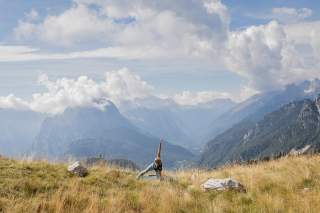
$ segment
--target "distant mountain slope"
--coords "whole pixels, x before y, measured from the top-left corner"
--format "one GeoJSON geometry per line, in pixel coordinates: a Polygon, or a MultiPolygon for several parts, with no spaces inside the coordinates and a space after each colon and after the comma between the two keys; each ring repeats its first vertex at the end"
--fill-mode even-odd
{"type": "Polygon", "coordinates": [[[218,136],[213,140],[208,143],[202,155],[200,162],[200,166],[207,166],[211,167],[234,161],[253,159],[276,154],[282,152],[287,153],[293,148],[301,148],[307,145],[311,145],[313,150],[319,150],[320,146],[320,95],[315,101],[309,100],[308,99],[288,104],[273,112],[266,115],[262,120],[257,123],[251,120],[246,120],[241,122],[222,134],[218,136]]]}
{"type": "Polygon", "coordinates": [[[140,107],[131,109],[125,112],[125,114],[129,120],[133,123],[143,132],[150,135],[154,135],[158,137],[162,137],[167,140],[178,145],[182,145],[187,146],[193,141],[189,138],[187,133],[185,130],[184,125],[178,116],[169,109],[163,108],[158,108],[154,109],[140,106],[140,107]]]}
{"type": "Polygon", "coordinates": [[[297,101],[302,100],[307,98],[314,99],[320,92],[320,80],[316,79],[311,81],[305,81],[299,84],[292,84],[288,86],[282,90],[269,92],[256,95],[241,103],[237,105],[230,110],[220,116],[220,117],[213,121],[206,135],[205,140],[209,141],[219,134],[225,131],[244,119],[250,118],[252,120],[257,121],[263,118],[264,115],[275,110],[279,109],[280,107],[293,101],[297,101]]]}
{"type": "Polygon", "coordinates": [[[199,148],[203,146],[203,136],[207,133],[206,130],[209,126],[217,117],[233,107],[236,104],[229,99],[218,99],[205,104],[199,104],[192,106],[182,106],[177,104],[171,100],[161,99],[153,97],[145,99],[138,100],[134,103],[127,103],[121,106],[121,112],[134,124],[142,131],[149,134],[166,139],[172,143],[186,147],[190,149],[199,148]]]}
{"type": "MultiPolygon", "coordinates": [[[[44,121],[39,134],[34,144],[33,149],[37,156],[54,160],[67,158],[71,156],[79,158],[95,157],[102,154],[108,159],[118,158],[131,160],[142,166],[153,160],[159,142],[158,138],[144,135],[133,125],[125,118],[121,115],[115,105],[111,102],[102,110],[93,107],[73,108],[67,109],[63,114],[48,118],[44,121]]],[[[163,158],[166,166],[173,167],[176,162],[192,159],[193,155],[188,151],[181,147],[172,145],[168,143],[164,143],[163,148],[163,158]]]]}
{"type": "Polygon", "coordinates": [[[0,109],[0,155],[10,156],[11,157],[16,156],[20,156],[26,153],[30,148],[39,130],[44,117],[42,114],[27,110],[4,109],[0,109]]]}

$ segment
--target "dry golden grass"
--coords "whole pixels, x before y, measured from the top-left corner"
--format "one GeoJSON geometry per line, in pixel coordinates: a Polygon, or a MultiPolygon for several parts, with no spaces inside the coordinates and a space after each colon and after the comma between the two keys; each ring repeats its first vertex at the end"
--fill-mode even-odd
{"type": "Polygon", "coordinates": [[[75,177],[66,173],[66,165],[54,165],[43,162],[19,162],[11,160],[0,159],[0,212],[122,212],[163,212],[168,213],[175,212],[179,213],[188,212],[320,212],[320,156],[305,156],[285,158],[274,161],[260,163],[256,165],[240,166],[232,166],[213,171],[206,171],[194,170],[166,173],[176,179],[171,181],[135,181],[135,173],[131,171],[120,170],[115,168],[98,166],[91,168],[89,176],[82,178],[75,177]],[[247,193],[239,193],[234,191],[220,192],[203,192],[199,185],[209,177],[220,178],[233,177],[243,183],[247,189],[247,193]]]}

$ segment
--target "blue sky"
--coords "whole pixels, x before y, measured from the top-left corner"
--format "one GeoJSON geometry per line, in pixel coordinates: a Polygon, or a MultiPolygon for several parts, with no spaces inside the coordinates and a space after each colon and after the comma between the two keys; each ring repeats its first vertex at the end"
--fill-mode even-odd
{"type": "MultiPolygon", "coordinates": [[[[316,0],[248,0],[244,1],[234,0],[179,0],[173,1],[117,0],[30,0],[26,1],[16,0],[0,0],[0,97],[0,106],[15,106],[18,99],[25,106],[38,101],[31,96],[36,93],[51,98],[55,98],[59,91],[50,91],[48,84],[38,84],[39,76],[46,75],[52,84],[57,84],[60,78],[76,79],[80,76],[86,76],[97,84],[110,81],[117,88],[107,87],[111,90],[120,91],[117,86],[122,85],[121,91],[134,99],[151,95],[170,98],[181,104],[189,104],[198,99],[201,103],[219,98],[229,98],[240,101],[257,93],[280,88],[287,84],[315,78],[319,76],[320,18],[320,2],[316,0]],[[151,93],[140,88],[144,83],[153,89],[151,93]],[[110,78],[117,80],[113,83],[104,76],[109,72],[114,73],[110,78]],[[116,72],[126,67],[128,76],[116,72]],[[130,78],[139,79],[133,84],[129,83],[130,78]],[[137,94],[130,93],[140,87],[137,94]],[[132,91],[122,91],[124,87],[132,91]],[[8,99],[10,93],[15,98],[8,99]]],[[[118,102],[119,97],[108,97],[118,102]]]]}

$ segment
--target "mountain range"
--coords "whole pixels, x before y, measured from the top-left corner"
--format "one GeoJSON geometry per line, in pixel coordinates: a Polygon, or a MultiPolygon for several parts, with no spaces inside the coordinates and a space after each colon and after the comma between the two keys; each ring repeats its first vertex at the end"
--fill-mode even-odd
{"type": "Polygon", "coordinates": [[[231,109],[227,111],[214,120],[208,128],[208,132],[204,135],[204,140],[207,141],[211,140],[217,136],[230,128],[234,125],[240,122],[245,119],[249,119],[256,122],[263,118],[266,114],[278,109],[282,106],[289,103],[293,101],[297,101],[305,99],[314,99],[320,92],[320,79],[315,79],[313,80],[308,80],[298,84],[291,84],[280,90],[271,91],[258,94],[236,105],[231,109]]]}
{"type": "MultiPolygon", "coordinates": [[[[279,147],[272,143],[274,148],[264,148],[267,146],[265,140],[272,141],[270,137],[279,137],[287,134],[284,128],[273,129],[274,123],[280,123],[284,127],[301,125],[292,122],[300,115],[301,107],[307,104],[310,110],[314,108],[311,103],[320,92],[320,80],[315,79],[297,84],[291,84],[282,89],[258,94],[240,103],[236,103],[228,99],[218,99],[205,104],[196,104],[188,106],[179,105],[172,100],[152,97],[121,103],[116,106],[110,101],[101,109],[93,107],[80,107],[68,108],[61,114],[52,115],[39,113],[30,110],[0,109],[0,154],[14,157],[34,154],[37,158],[46,158],[52,160],[61,160],[73,157],[80,159],[102,155],[109,159],[125,159],[132,160],[141,167],[153,159],[158,142],[161,137],[165,140],[164,153],[166,164],[172,167],[194,160],[196,155],[200,155],[200,165],[210,167],[223,164],[235,160],[245,160],[277,153],[283,151],[287,152],[289,148],[300,148],[301,142],[289,137],[285,140],[290,140],[292,144],[279,147]],[[275,119],[282,116],[282,112],[289,117],[282,118],[281,122],[275,119]],[[294,109],[289,108],[290,104],[295,105],[294,109]],[[300,100],[304,102],[301,106],[300,100]]],[[[312,135],[316,133],[298,129],[307,135],[312,135]]]]}
{"type": "Polygon", "coordinates": [[[259,159],[272,156],[281,153],[288,153],[293,149],[300,149],[310,145],[313,151],[320,151],[320,95],[315,101],[308,99],[292,102],[271,113],[268,113],[263,119],[258,122],[248,119],[237,124],[208,143],[202,155],[200,162],[200,166],[213,167],[236,161],[246,161],[252,159],[259,159]]]}
{"type": "Polygon", "coordinates": [[[217,99],[208,103],[191,106],[181,106],[169,99],[161,99],[153,97],[145,99],[138,100],[124,104],[120,108],[121,112],[136,126],[142,131],[148,134],[163,138],[171,142],[171,143],[179,145],[194,151],[200,149],[207,142],[202,138],[206,133],[209,126],[215,119],[228,110],[235,106],[236,103],[228,99],[217,99]]]}

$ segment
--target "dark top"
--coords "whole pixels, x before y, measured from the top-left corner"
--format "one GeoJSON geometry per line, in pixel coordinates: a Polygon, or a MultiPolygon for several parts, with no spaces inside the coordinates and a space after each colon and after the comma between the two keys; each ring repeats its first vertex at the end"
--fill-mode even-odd
{"type": "Polygon", "coordinates": [[[153,169],[156,171],[162,171],[162,163],[161,161],[159,165],[157,165],[154,161],[153,165],[153,169]]]}

